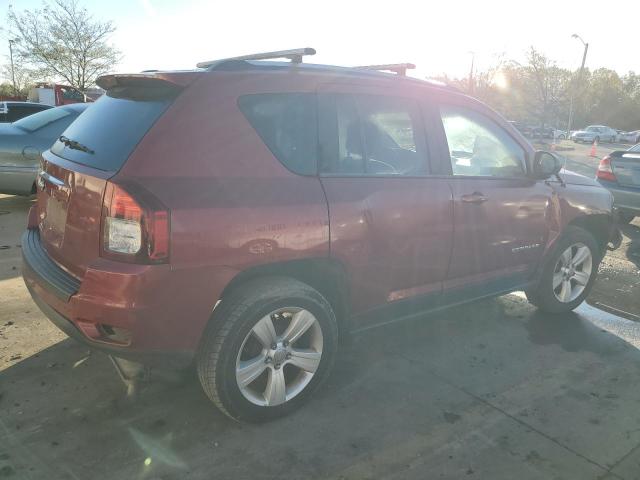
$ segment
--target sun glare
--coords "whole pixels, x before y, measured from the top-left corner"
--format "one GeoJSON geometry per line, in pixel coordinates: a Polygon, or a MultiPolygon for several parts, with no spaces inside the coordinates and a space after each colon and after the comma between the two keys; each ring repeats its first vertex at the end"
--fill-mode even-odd
{"type": "Polygon", "coordinates": [[[494,85],[498,88],[502,90],[506,90],[509,86],[508,78],[506,76],[503,72],[499,72],[495,75],[494,80],[494,85]]]}

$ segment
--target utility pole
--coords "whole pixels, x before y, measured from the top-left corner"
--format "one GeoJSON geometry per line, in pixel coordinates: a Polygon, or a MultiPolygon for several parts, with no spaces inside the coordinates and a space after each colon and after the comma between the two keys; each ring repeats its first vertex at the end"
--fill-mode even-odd
{"type": "Polygon", "coordinates": [[[15,78],[13,55],[12,47],[15,40],[11,39],[9,39],[10,59],[11,64],[12,84],[13,84],[14,96],[18,95],[15,78]]]}
{"type": "Polygon", "coordinates": [[[589,44],[585,42],[579,35],[573,33],[572,37],[580,40],[584,46],[584,48],[581,66],[579,71],[578,80],[576,83],[575,88],[571,90],[570,103],[570,107],[568,121],[567,134],[567,138],[570,138],[571,134],[571,130],[573,118],[574,90],[577,90],[580,85],[582,78],[588,50],[589,44]]]}

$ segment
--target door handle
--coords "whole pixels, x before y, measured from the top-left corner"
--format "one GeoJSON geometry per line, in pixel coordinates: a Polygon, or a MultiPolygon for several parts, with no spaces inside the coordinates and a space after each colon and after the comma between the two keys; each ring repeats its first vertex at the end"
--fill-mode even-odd
{"type": "Polygon", "coordinates": [[[461,201],[465,203],[480,204],[485,202],[489,199],[482,194],[483,193],[478,192],[474,192],[471,194],[466,194],[461,196],[461,201]]]}

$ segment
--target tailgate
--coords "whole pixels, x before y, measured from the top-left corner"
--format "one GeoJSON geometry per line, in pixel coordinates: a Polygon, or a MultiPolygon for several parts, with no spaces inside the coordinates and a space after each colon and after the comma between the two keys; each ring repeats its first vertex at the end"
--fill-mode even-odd
{"type": "Polygon", "coordinates": [[[40,236],[43,247],[52,259],[64,269],[78,278],[82,278],[88,264],[99,256],[100,240],[100,223],[104,190],[107,180],[112,174],[85,167],[79,168],[47,151],[43,155],[42,169],[38,178],[37,206],[40,236]]]}
{"type": "Polygon", "coordinates": [[[611,164],[613,172],[617,179],[619,184],[623,186],[634,187],[640,187],[640,153],[615,151],[610,156],[611,164]]]}
{"type": "Polygon", "coordinates": [[[66,129],[49,150],[43,153],[42,169],[38,177],[37,208],[41,242],[44,249],[59,266],[78,278],[82,279],[88,266],[100,256],[101,226],[104,193],[108,180],[120,170],[143,137],[156,121],[167,109],[186,84],[198,76],[179,74],[167,76],[141,75],[117,75],[103,77],[97,82],[107,89],[106,94],[88,108],[66,129]]]}

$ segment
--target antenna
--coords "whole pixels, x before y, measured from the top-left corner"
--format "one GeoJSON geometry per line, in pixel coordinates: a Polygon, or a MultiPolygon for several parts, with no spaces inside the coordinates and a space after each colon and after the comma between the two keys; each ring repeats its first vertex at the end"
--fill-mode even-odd
{"type": "Polygon", "coordinates": [[[308,48],[303,48],[277,51],[258,53],[241,56],[227,58],[196,63],[198,68],[209,68],[217,64],[228,61],[259,60],[264,60],[284,58],[289,59],[292,63],[297,64],[302,63],[303,57],[309,55],[315,55],[316,51],[315,49],[307,47],[308,48]]]}
{"type": "Polygon", "coordinates": [[[414,69],[417,67],[413,64],[409,63],[400,63],[396,64],[387,64],[379,65],[359,66],[354,68],[360,69],[367,70],[388,71],[393,72],[400,76],[406,76],[406,69],[414,69]]]}

